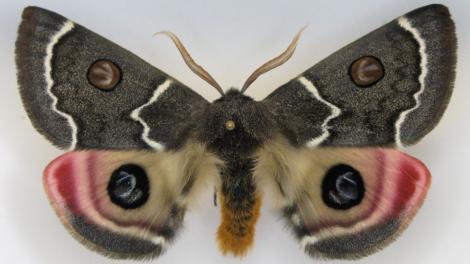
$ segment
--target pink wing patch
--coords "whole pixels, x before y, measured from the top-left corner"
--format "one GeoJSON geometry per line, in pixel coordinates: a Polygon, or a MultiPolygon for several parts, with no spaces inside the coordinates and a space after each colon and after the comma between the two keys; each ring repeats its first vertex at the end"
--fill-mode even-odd
{"type": "Polygon", "coordinates": [[[93,176],[91,171],[89,169],[90,162],[93,162],[90,157],[97,156],[87,152],[69,152],[53,160],[46,168],[44,172],[44,185],[47,193],[54,207],[62,218],[63,217],[69,214],[78,216],[82,216],[86,214],[85,212],[95,210],[96,204],[88,198],[91,198],[90,195],[83,195],[80,197],[79,193],[85,194],[90,192],[90,186],[89,179],[93,176]]]}

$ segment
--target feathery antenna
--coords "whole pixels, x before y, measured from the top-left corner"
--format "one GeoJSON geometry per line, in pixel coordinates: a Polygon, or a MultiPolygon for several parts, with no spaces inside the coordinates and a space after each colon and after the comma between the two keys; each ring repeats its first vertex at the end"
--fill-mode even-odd
{"type": "Polygon", "coordinates": [[[306,29],[307,25],[306,25],[300,29],[293,39],[290,44],[285,51],[276,57],[270,60],[261,66],[257,69],[248,77],[243,86],[240,93],[244,93],[249,86],[261,75],[281,65],[291,58],[296,48],[299,39],[302,32],[306,29]]]}
{"type": "Polygon", "coordinates": [[[224,91],[221,87],[209,73],[201,66],[195,62],[191,56],[177,36],[173,33],[168,31],[162,31],[154,34],[154,36],[159,34],[163,34],[169,37],[173,42],[179,51],[183,58],[185,62],[192,71],[215,88],[222,95],[224,95],[224,91]]]}

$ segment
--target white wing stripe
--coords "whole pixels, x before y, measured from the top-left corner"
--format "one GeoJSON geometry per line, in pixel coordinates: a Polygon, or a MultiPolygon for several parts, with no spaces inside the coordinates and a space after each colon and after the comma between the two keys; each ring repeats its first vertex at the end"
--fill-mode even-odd
{"type": "Polygon", "coordinates": [[[164,148],[163,144],[160,143],[149,138],[150,127],[148,125],[140,116],[140,112],[146,107],[157,101],[160,95],[170,87],[173,82],[169,79],[167,79],[161,84],[156,88],[152,96],[148,102],[133,110],[131,113],[130,117],[134,120],[139,122],[143,127],[142,140],[155,150],[163,150],[164,148]]]}
{"type": "Polygon", "coordinates": [[[324,120],[321,127],[322,131],[321,135],[317,137],[312,139],[308,142],[306,144],[308,147],[313,148],[317,147],[319,145],[330,136],[328,122],[333,119],[337,117],[341,114],[341,110],[338,107],[322,98],[314,84],[305,77],[301,76],[298,79],[313,95],[316,99],[328,106],[331,110],[331,114],[324,120]]]}
{"type": "Polygon", "coordinates": [[[410,21],[405,17],[399,17],[398,24],[407,31],[411,33],[417,42],[419,46],[419,52],[421,60],[420,63],[421,72],[419,78],[420,89],[413,96],[416,102],[415,106],[400,113],[399,117],[395,123],[395,141],[398,147],[404,147],[404,146],[401,140],[401,132],[402,126],[405,120],[410,113],[415,110],[421,105],[420,96],[424,92],[425,88],[425,79],[427,75],[428,71],[428,60],[426,52],[426,45],[425,41],[421,36],[419,31],[411,25],[410,21]]]}
{"type": "Polygon", "coordinates": [[[52,77],[52,59],[54,55],[53,52],[55,46],[64,35],[73,29],[74,25],[73,21],[66,21],[60,29],[51,37],[49,42],[46,48],[46,56],[44,62],[45,71],[44,73],[46,84],[46,89],[47,93],[52,100],[52,110],[60,115],[66,119],[70,127],[71,131],[71,142],[69,148],[71,150],[75,149],[77,142],[77,127],[72,117],[72,116],[57,109],[57,105],[58,99],[52,92],[52,88],[54,85],[54,81],[52,77]]]}

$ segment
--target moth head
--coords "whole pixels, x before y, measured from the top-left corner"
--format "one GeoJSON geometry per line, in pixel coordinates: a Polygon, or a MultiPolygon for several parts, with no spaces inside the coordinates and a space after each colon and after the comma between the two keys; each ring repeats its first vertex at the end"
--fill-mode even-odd
{"type": "Polygon", "coordinates": [[[254,148],[271,137],[273,129],[275,126],[272,116],[264,104],[256,101],[235,89],[230,89],[226,94],[209,105],[205,111],[202,120],[199,125],[198,132],[200,138],[214,148],[241,148],[239,147],[254,148]]]}

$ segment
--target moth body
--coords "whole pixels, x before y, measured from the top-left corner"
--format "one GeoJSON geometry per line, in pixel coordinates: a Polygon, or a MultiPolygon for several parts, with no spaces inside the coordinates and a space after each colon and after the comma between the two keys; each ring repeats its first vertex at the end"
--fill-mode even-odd
{"type": "Polygon", "coordinates": [[[221,184],[217,189],[220,200],[222,220],[217,236],[222,253],[231,253],[235,255],[244,255],[253,243],[255,226],[259,213],[261,202],[261,194],[257,188],[253,176],[253,172],[256,162],[254,155],[256,150],[271,138],[276,129],[275,122],[269,109],[261,102],[256,101],[235,89],[230,90],[212,103],[202,112],[200,125],[197,132],[201,141],[206,143],[209,150],[214,152],[224,162],[221,166],[219,175],[221,184]]]}

